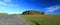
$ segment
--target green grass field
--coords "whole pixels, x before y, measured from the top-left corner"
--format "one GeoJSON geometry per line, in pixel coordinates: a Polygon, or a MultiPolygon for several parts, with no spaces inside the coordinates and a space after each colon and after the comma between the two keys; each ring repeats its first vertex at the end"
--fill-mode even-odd
{"type": "Polygon", "coordinates": [[[30,25],[60,25],[60,15],[19,15],[21,16],[27,21],[30,23],[32,24],[30,25]]]}

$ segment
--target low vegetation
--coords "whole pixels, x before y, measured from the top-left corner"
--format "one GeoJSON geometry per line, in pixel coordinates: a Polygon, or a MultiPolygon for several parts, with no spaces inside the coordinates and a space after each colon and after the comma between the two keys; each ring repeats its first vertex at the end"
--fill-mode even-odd
{"type": "Polygon", "coordinates": [[[30,23],[32,24],[30,25],[60,25],[60,15],[19,15],[23,17],[21,18],[23,18],[30,23]]]}
{"type": "Polygon", "coordinates": [[[6,13],[0,13],[0,16],[8,16],[8,14],[6,13]]]}

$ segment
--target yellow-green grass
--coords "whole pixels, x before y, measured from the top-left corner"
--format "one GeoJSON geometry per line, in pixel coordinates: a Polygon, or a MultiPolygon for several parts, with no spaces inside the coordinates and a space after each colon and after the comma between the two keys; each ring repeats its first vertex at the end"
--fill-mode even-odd
{"type": "Polygon", "coordinates": [[[0,16],[8,16],[8,14],[0,13],[0,16]]]}
{"type": "Polygon", "coordinates": [[[60,15],[19,15],[21,16],[27,21],[33,22],[32,25],[60,25],[60,15]]]}

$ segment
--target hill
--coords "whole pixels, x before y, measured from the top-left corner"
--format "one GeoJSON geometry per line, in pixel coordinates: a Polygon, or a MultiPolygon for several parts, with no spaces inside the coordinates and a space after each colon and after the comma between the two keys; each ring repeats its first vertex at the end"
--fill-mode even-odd
{"type": "Polygon", "coordinates": [[[25,11],[21,14],[26,15],[44,15],[44,12],[34,11],[36,10],[28,10],[30,11],[25,11]]]}

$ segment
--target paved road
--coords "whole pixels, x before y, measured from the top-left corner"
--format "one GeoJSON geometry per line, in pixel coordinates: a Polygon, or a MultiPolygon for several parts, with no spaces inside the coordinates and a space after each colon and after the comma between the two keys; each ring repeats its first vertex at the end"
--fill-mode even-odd
{"type": "Polygon", "coordinates": [[[8,16],[0,16],[0,25],[29,25],[29,23],[25,21],[20,17],[17,15],[12,15],[8,16]]]}

